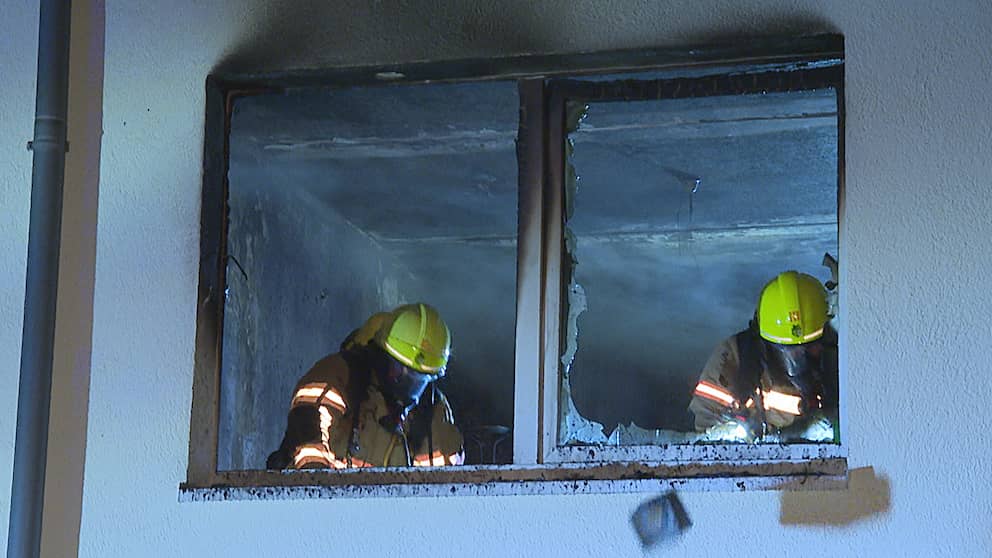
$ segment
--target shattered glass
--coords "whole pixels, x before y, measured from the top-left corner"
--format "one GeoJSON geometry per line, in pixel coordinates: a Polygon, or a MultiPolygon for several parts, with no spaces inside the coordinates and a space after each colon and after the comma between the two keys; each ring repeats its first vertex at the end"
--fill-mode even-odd
{"type": "Polygon", "coordinates": [[[749,326],[762,285],[780,272],[792,269],[813,275],[827,285],[832,316],[837,314],[836,259],[832,266],[823,254],[837,254],[838,135],[836,91],[829,88],[806,91],[657,100],[565,102],[563,295],[558,438],[559,445],[657,445],[690,443],[836,441],[836,423],[820,416],[789,430],[756,432],[752,425],[730,421],[698,433],[688,406],[705,363],[720,343],[749,326]]]}

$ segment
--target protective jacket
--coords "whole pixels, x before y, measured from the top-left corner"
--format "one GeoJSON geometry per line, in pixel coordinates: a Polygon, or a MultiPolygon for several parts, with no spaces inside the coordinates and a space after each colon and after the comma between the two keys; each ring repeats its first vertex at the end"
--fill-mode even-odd
{"type": "Polygon", "coordinates": [[[441,391],[432,385],[399,427],[387,429],[390,412],[386,400],[372,379],[372,372],[362,366],[354,356],[345,351],[327,356],[315,364],[297,383],[291,403],[286,433],[278,450],[269,456],[267,464],[268,469],[295,468],[328,468],[447,465],[460,464],[464,461],[463,438],[455,424],[451,408],[441,391]]]}
{"type": "Polygon", "coordinates": [[[720,343],[712,353],[702,371],[689,406],[694,416],[696,430],[702,432],[713,426],[734,418],[774,430],[779,430],[800,425],[805,419],[817,413],[830,417],[836,414],[838,396],[837,381],[836,333],[828,327],[823,338],[822,349],[814,366],[800,377],[790,377],[774,370],[764,359],[760,344],[763,342],[753,329],[744,330],[720,343]]]}

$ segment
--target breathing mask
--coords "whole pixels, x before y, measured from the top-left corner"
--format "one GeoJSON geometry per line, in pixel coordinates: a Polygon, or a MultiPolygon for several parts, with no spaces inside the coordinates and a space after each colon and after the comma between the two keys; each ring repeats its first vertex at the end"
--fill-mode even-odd
{"type": "Polygon", "coordinates": [[[405,366],[390,356],[383,354],[383,357],[375,368],[377,383],[389,406],[390,413],[383,420],[383,426],[390,430],[400,429],[409,411],[416,406],[424,392],[437,375],[417,372],[405,366]]]}

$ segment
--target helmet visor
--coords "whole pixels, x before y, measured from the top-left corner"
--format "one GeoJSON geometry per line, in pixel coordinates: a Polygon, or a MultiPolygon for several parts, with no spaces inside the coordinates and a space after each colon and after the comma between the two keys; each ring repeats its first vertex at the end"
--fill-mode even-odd
{"type": "Polygon", "coordinates": [[[397,360],[406,366],[424,373],[439,375],[444,375],[447,359],[447,352],[427,351],[419,347],[395,338],[390,338],[385,341],[384,349],[397,360]]]}

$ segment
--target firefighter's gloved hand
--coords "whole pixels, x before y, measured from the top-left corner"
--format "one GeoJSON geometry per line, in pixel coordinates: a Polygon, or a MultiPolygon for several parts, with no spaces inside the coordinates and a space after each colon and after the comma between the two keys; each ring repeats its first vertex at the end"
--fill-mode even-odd
{"type": "Polygon", "coordinates": [[[821,411],[817,411],[806,417],[799,419],[792,424],[780,430],[776,435],[781,442],[796,441],[829,442],[834,440],[835,436],[835,430],[834,425],[837,423],[827,415],[821,411]]]}
{"type": "Polygon", "coordinates": [[[834,438],[834,424],[828,417],[821,413],[815,413],[808,421],[805,428],[800,437],[804,440],[820,442],[832,441],[834,438]]]}
{"type": "Polygon", "coordinates": [[[750,442],[754,440],[754,435],[748,427],[746,423],[734,418],[716,424],[707,429],[703,435],[704,439],[712,441],[745,442],[750,442]]]}

